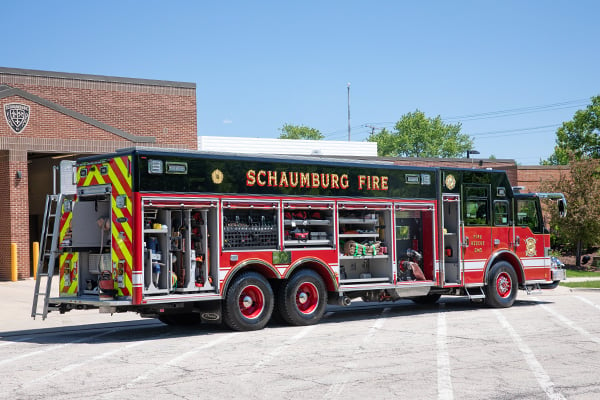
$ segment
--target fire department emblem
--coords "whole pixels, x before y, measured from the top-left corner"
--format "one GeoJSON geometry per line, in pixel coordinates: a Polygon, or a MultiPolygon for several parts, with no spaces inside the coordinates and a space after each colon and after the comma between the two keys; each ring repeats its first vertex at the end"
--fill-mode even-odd
{"type": "Polygon", "coordinates": [[[446,187],[450,190],[453,190],[456,184],[456,180],[454,176],[452,174],[448,174],[445,179],[445,183],[446,187]]]}
{"type": "Polygon", "coordinates": [[[15,133],[19,133],[23,131],[27,125],[29,120],[30,112],[30,107],[27,105],[15,103],[4,104],[4,113],[6,120],[8,124],[15,133]]]}
{"type": "Polygon", "coordinates": [[[223,179],[223,174],[219,169],[215,169],[212,173],[211,176],[212,180],[215,184],[219,184],[222,183],[223,179]]]}
{"type": "Polygon", "coordinates": [[[528,238],[525,240],[526,256],[536,256],[537,253],[536,248],[536,239],[534,238],[528,238]]]}

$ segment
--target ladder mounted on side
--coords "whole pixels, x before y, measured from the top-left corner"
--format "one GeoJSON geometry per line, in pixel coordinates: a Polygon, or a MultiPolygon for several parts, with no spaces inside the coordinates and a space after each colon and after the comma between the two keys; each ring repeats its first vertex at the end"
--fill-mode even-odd
{"type": "Polygon", "coordinates": [[[46,195],[45,208],[40,246],[39,258],[37,262],[37,272],[33,302],[31,315],[34,319],[38,316],[42,316],[42,320],[47,317],[51,292],[53,276],[57,258],[59,253],[59,241],[61,212],[65,196],[61,194],[46,195]],[[43,295],[43,300],[40,311],[39,298],[43,295]]]}

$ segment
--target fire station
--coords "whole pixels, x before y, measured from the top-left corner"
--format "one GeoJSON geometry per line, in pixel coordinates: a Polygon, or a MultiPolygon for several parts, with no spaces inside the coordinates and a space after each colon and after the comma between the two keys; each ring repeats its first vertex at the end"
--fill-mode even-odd
{"type": "MultiPolygon", "coordinates": [[[[374,162],[383,160],[376,156],[375,143],[356,142],[348,143],[322,141],[315,147],[315,141],[295,141],[291,147],[287,140],[206,136],[197,137],[196,83],[192,83],[32,70],[0,67],[0,105],[3,115],[0,119],[0,186],[3,190],[0,212],[4,217],[4,222],[0,227],[0,280],[11,280],[11,261],[16,247],[18,279],[33,277],[32,244],[40,240],[46,195],[56,192],[58,168],[61,162],[85,156],[108,153],[120,149],[137,146],[224,152],[286,154],[293,148],[295,153],[330,157],[341,156],[374,162]]],[[[393,163],[402,165],[476,168],[505,170],[512,185],[525,185],[528,191],[536,190],[541,179],[558,176],[565,167],[519,166],[512,160],[435,159],[393,158],[393,163]]],[[[341,178],[328,176],[332,185],[343,184],[341,178]]],[[[258,175],[255,178],[259,185],[263,176],[258,175]]],[[[382,188],[380,180],[375,187],[382,188]]]]}
{"type": "Polygon", "coordinates": [[[197,149],[196,106],[196,83],[125,78],[9,68],[0,67],[0,105],[3,115],[0,120],[0,186],[3,190],[0,212],[4,218],[0,230],[0,280],[10,280],[11,249],[16,248],[18,259],[18,280],[32,276],[31,246],[39,239],[46,195],[53,192],[57,167],[62,160],[74,160],[83,155],[99,154],[137,145],[186,149],[197,149]]]}

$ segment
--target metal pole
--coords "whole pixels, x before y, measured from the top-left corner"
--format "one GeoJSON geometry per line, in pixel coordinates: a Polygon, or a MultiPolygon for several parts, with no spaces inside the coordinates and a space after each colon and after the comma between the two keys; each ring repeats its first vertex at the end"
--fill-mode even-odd
{"type": "Polygon", "coordinates": [[[348,81],[347,85],[347,89],[348,107],[348,140],[350,143],[351,139],[351,135],[350,116],[350,84],[348,81]]]}
{"type": "Polygon", "coordinates": [[[57,172],[59,169],[59,167],[55,165],[51,168],[53,168],[53,193],[51,194],[57,194],[56,190],[57,180],[57,172]]]}

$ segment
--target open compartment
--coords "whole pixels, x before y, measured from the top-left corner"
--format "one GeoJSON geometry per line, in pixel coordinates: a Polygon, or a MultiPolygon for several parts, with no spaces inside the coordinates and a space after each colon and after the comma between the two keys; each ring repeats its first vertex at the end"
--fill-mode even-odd
{"type": "Polygon", "coordinates": [[[149,295],[176,293],[183,293],[216,290],[212,283],[216,280],[216,269],[209,266],[217,264],[210,254],[211,243],[209,232],[217,230],[217,221],[216,202],[203,204],[195,204],[182,203],[178,206],[156,202],[151,204],[148,200],[144,205],[144,294],[149,295]]]}
{"type": "Polygon", "coordinates": [[[339,203],[338,208],[338,235],[340,242],[340,283],[344,284],[357,283],[367,283],[392,282],[394,274],[389,244],[392,237],[391,232],[392,221],[390,204],[339,203]]]}
{"type": "Polygon", "coordinates": [[[430,204],[420,204],[409,203],[405,204],[396,204],[394,210],[397,265],[398,282],[419,280],[430,281],[435,280],[435,246],[434,227],[435,221],[434,206],[430,204]]]}
{"type": "Polygon", "coordinates": [[[284,247],[289,248],[307,248],[324,247],[331,248],[335,246],[334,223],[333,211],[334,207],[334,203],[313,202],[285,202],[283,206],[284,224],[284,247]]]}

